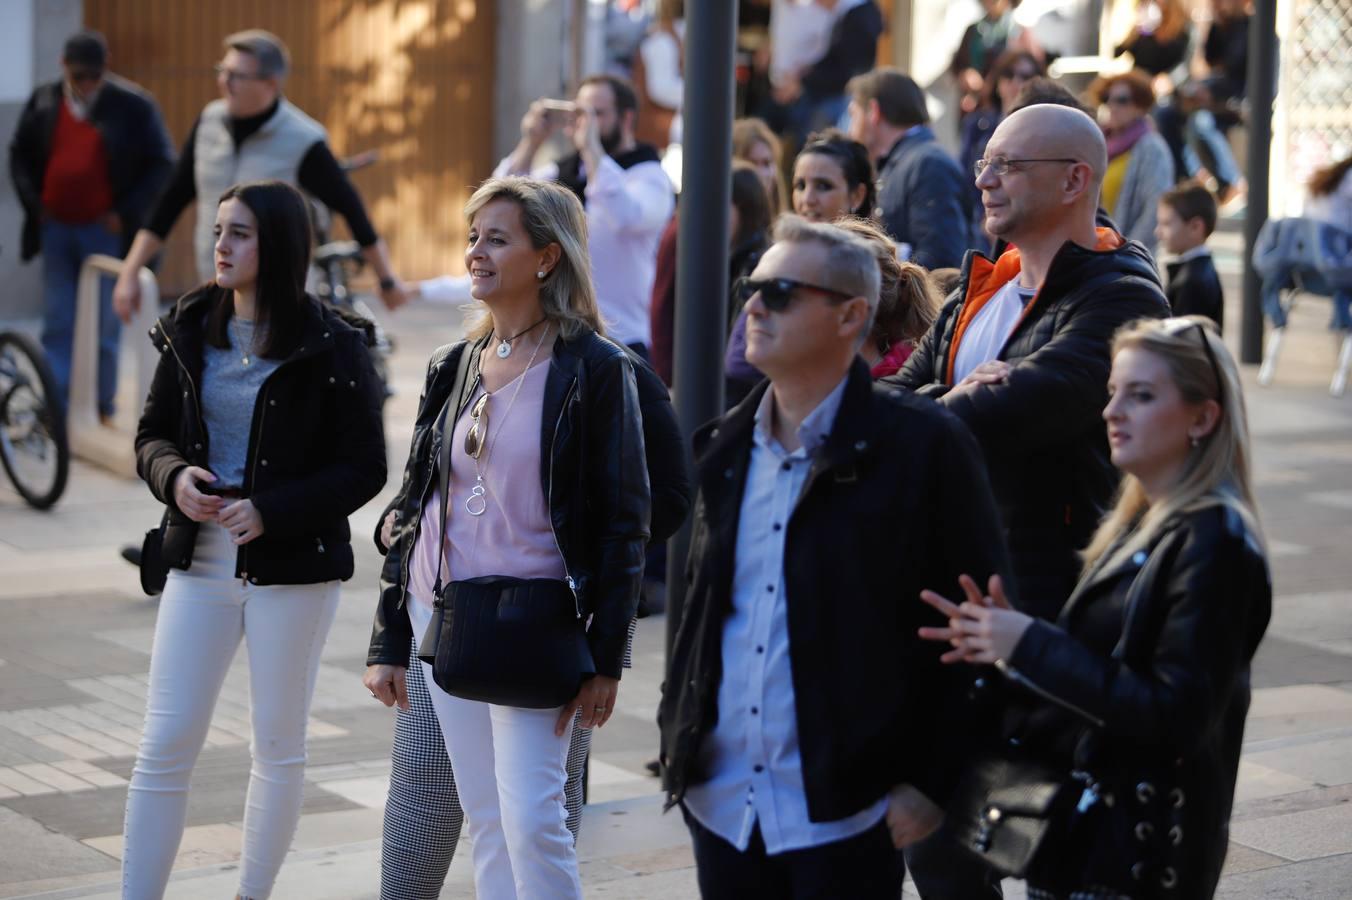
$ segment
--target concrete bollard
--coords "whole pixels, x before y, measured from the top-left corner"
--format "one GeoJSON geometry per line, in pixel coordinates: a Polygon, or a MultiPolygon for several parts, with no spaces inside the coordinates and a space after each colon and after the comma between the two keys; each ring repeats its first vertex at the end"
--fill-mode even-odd
{"type": "Polygon", "coordinates": [[[100,424],[97,410],[98,350],[101,277],[118,277],[123,268],[123,261],[107,255],[97,254],[86,258],[79,276],[75,325],[73,338],[71,378],[67,426],[72,455],[127,477],[136,478],[134,439],[136,425],[159,358],[147,336],[159,313],[159,291],[155,277],[146,267],[140,270],[141,306],[131,324],[123,328],[119,352],[119,382],[118,401],[112,427],[100,424]],[[128,390],[124,362],[129,360],[135,365],[134,392],[128,390]]]}

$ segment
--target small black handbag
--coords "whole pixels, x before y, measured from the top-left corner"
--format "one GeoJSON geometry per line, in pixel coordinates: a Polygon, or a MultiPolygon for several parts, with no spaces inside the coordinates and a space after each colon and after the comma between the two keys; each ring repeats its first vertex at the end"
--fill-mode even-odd
{"type": "Polygon", "coordinates": [[[146,532],[141,548],[139,567],[139,578],[142,589],[149,596],[155,596],[162,593],[166,584],[169,567],[163,556],[163,545],[165,526],[163,520],[160,525],[146,532]]]}
{"type": "MultiPolygon", "coordinates": [[[[418,657],[431,666],[434,682],[452,696],[504,706],[544,709],[565,705],[576,696],[584,680],[596,673],[577,599],[570,584],[559,579],[489,576],[451,582],[443,587],[440,579],[444,553],[438,552],[433,618],[418,645],[418,657]]],[[[449,451],[440,460],[439,485],[442,499],[441,536],[445,534],[449,505],[449,451]]],[[[443,428],[448,448],[454,419],[450,414],[452,401],[448,401],[443,428]]]]}

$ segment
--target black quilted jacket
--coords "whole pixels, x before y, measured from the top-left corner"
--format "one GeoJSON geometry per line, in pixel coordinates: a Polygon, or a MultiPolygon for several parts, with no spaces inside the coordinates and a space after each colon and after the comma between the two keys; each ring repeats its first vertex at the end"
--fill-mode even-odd
{"type": "Polygon", "coordinates": [[[982,446],[1006,530],[1022,608],[1052,620],[1073,589],[1080,569],[1079,555],[1111,500],[1119,479],[1111,463],[1101,412],[1106,404],[1110,338],[1119,327],[1133,320],[1170,314],[1152,258],[1142,245],[1101,227],[1099,249],[1090,250],[1067,241],[1054,259],[1045,281],[997,357],[1013,365],[1008,381],[949,396],[956,335],[981,302],[1019,271],[1018,250],[1005,251],[998,262],[971,250],[966,256],[960,285],[900,372],[883,380],[932,396],[963,420],[982,446]]]}

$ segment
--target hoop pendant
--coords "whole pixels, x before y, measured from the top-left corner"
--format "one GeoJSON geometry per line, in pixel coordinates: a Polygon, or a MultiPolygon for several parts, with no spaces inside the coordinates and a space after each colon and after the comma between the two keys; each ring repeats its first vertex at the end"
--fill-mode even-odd
{"type": "Polygon", "coordinates": [[[512,351],[512,345],[505,341],[499,343],[496,349],[496,353],[499,358],[504,359],[508,358],[512,351]]]}
{"type": "Polygon", "coordinates": [[[481,483],[477,483],[471,489],[470,496],[466,498],[464,505],[466,512],[475,517],[481,516],[486,512],[487,504],[485,486],[481,483]]]}

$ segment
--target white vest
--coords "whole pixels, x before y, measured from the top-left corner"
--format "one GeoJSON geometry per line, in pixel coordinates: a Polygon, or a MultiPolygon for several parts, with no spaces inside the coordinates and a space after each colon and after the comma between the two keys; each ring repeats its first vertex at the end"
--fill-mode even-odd
{"type": "Polygon", "coordinates": [[[274,114],[236,150],[230,127],[225,101],[217,99],[203,109],[197,127],[194,146],[194,174],[197,204],[197,219],[195,231],[195,255],[199,277],[203,282],[214,279],[214,225],[219,197],[234,184],[272,178],[298,187],[299,168],[308,150],[327,137],[324,127],[282,98],[274,114]]]}

